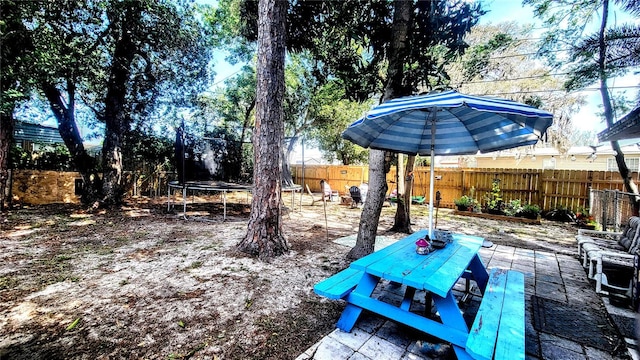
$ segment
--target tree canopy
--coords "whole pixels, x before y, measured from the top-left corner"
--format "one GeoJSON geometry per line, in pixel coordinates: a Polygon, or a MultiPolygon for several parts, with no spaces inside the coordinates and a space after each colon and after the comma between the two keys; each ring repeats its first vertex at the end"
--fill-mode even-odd
{"type": "Polygon", "coordinates": [[[107,203],[118,204],[122,195],[121,182],[123,148],[137,143],[126,138],[134,130],[149,132],[157,126],[157,121],[170,107],[186,107],[207,84],[210,50],[207,29],[197,16],[197,7],[190,1],[183,0],[143,1],[92,1],[80,3],[72,0],[54,2],[16,2],[16,9],[22,13],[20,34],[25,39],[24,43],[33,48],[33,61],[24,75],[34,87],[48,102],[57,120],[61,135],[86,183],[85,189],[93,189],[96,193],[84,193],[83,201],[88,202],[97,198],[107,203]],[[104,122],[105,127],[102,164],[104,185],[88,186],[99,176],[95,176],[98,164],[90,159],[84,148],[76,117],[76,109],[81,106],[92,111],[91,122],[104,122]]]}
{"type": "MultiPolygon", "coordinates": [[[[27,113],[22,109],[43,107],[36,102],[44,99],[49,113],[55,116],[68,151],[86,182],[102,178],[106,183],[95,183],[83,200],[97,199],[109,203],[119,203],[121,191],[122,170],[139,170],[140,158],[156,158],[158,165],[169,168],[173,132],[183,120],[200,137],[224,139],[224,177],[248,179],[254,165],[249,154],[255,119],[256,60],[258,1],[222,0],[210,8],[189,0],[134,0],[30,2],[6,0],[2,2],[2,132],[10,132],[13,116],[27,113]],[[212,88],[212,56],[214,52],[229,53],[228,61],[248,64],[235,76],[229,77],[222,88],[212,88]],[[100,129],[104,144],[102,159],[92,159],[84,148],[81,126],[100,129]]],[[[605,30],[587,26],[587,20],[597,18],[610,1],[562,0],[525,0],[548,27],[540,53],[550,60],[547,65],[527,54],[537,52],[539,44],[523,40],[532,36],[532,28],[512,23],[480,27],[475,24],[484,12],[478,4],[461,0],[410,1],[404,49],[394,54],[392,48],[397,1],[378,0],[349,2],[289,1],[286,16],[286,54],[283,117],[285,144],[282,159],[302,137],[323,150],[326,158],[348,164],[366,162],[369,152],[339,138],[341,131],[380,99],[417,93],[448,87],[475,94],[492,94],[539,106],[554,112],[555,124],[548,139],[561,150],[569,148],[578,125],[569,120],[582,103],[578,97],[554,90],[561,84],[572,91],[618,75],[638,65],[638,27],[635,23],[619,24],[604,21],[605,30]]],[[[612,1],[622,11],[636,16],[639,10],[635,1],[612,1]]],[[[611,110],[622,107],[622,100],[611,96],[611,110]]]]}
{"type": "MultiPolygon", "coordinates": [[[[608,127],[613,126],[616,106],[610,93],[609,81],[616,77],[629,71],[631,66],[638,66],[640,62],[640,26],[636,24],[610,24],[613,18],[614,9],[609,0],[592,1],[580,0],[567,0],[555,2],[547,0],[525,0],[526,3],[534,6],[536,16],[543,20],[548,28],[542,43],[541,51],[553,65],[567,70],[567,80],[564,85],[569,90],[582,88],[597,82],[602,100],[603,116],[608,127]],[[597,25],[594,30],[587,29],[592,21],[597,25]],[[559,59],[558,54],[567,54],[566,58],[559,59]]],[[[617,141],[612,141],[611,144],[619,171],[628,192],[638,194],[638,188],[632,179],[622,151],[617,141]]],[[[640,3],[634,0],[619,0],[614,2],[620,5],[623,10],[637,15],[640,11],[640,3]]],[[[640,202],[636,196],[632,199],[637,213],[640,206],[640,202]]]]}

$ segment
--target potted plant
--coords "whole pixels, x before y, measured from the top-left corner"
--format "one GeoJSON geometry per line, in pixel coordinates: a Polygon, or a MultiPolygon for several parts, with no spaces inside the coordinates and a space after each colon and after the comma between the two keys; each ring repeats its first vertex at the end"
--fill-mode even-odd
{"type": "Polygon", "coordinates": [[[593,230],[599,227],[599,223],[595,220],[594,216],[590,215],[588,208],[582,208],[577,211],[575,218],[575,221],[578,227],[590,230],[593,230]]]}
{"type": "Polygon", "coordinates": [[[504,209],[504,211],[505,215],[510,216],[517,216],[515,215],[522,211],[523,207],[520,199],[514,199],[507,203],[504,209]]]}
{"type": "Polygon", "coordinates": [[[486,202],[486,212],[490,214],[504,215],[503,206],[504,206],[502,197],[501,196],[501,191],[499,185],[500,179],[494,179],[492,183],[492,187],[491,191],[487,194],[485,198],[486,202]]]}
{"type": "Polygon", "coordinates": [[[540,208],[538,205],[534,204],[525,204],[522,208],[516,215],[517,216],[526,218],[531,219],[537,219],[541,212],[540,208]]]}
{"type": "Polygon", "coordinates": [[[592,230],[601,230],[599,223],[592,218],[588,220],[588,221],[584,226],[585,229],[592,230]]]}
{"type": "Polygon", "coordinates": [[[454,199],[454,203],[459,211],[468,211],[472,206],[473,208],[473,199],[466,195],[464,195],[457,199],[454,199]]]}

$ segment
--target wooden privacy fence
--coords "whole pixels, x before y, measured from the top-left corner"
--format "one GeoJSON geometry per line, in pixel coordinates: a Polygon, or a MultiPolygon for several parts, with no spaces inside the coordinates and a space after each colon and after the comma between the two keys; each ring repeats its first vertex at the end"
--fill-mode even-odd
{"type": "MultiPolygon", "coordinates": [[[[589,207],[590,190],[624,190],[624,184],[618,172],[579,170],[500,169],[486,168],[482,169],[470,168],[435,168],[434,188],[441,193],[441,206],[454,208],[454,199],[474,193],[474,198],[484,205],[486,197],[491,190],[494,179],[498,179],[501,192],[501,197],[505,203],[519,198],[523,203],[536,204],[544,210],[559,208],[566,208],[575,211],[589,207]]],[[[347,188],[368,181],[368,166],[306,165],[303,172],[302,165],[296,164],[291,167],[295,184],[308,185],[312,191],[320,192],[320,180],[327,180],[332,188],[343,194],[348,193],[347,188]]],[[[429,202],[430,171],[429,167],[415,167],[414,172],[413,196],[424,196],[429,202]]],[[[397,179],[395,166],[387,175],[388,194],[396,188],[397,179]]],[[[638,183],[638,172],[633,172],[633,180],[638,183]]]]}
{"type": "MultiPolygon", "coordinates": [[[[544,211],[562,207],[575,211],[590,207],[590,193],[603,190],[617,190],[624,191],[624,185],[618,172],[565,170],[485,169],[436,168],[434,188],[441,193],[441,206],[454,208],[454,199],[471,193],[473,188],[475,193],[474,198],[484,205],[486,196],[491,191],[493,179],[498,179],[502,197],[505,202],[516,199],[532,204],[538,204],[544,211]]],[[[80,187],[82,183],[79,173],[29,170],[13,170],[11,174],[11,193],[19,201],[34,204],[41,204],[57,202],[79,202],[80,187]]],[[[348,187],[368,182],[368,166],[309,165],[304,168],[297,164],[291,167],[294,182],[304,186],[306,183],[313,192],[320,192],[320,180],[325,179],[333,189],[343,194],[348,194],[348,187]]],[[[125,173],[123,184],[128,196],[166,196],[167,182],[176,178],[176,174],[158,171],[144,176],[139,174],[125,173]]],[[[413,195],[424,196],[429,202],[429,167],[416,167],[414,173],[413,195]]],[[[387,176],[388,194],[396,188],[396,170],[393,166],[387,176]]],[[[633,172],[632,177],[635,182],[639,182],[638,172],[633,172]]]]}

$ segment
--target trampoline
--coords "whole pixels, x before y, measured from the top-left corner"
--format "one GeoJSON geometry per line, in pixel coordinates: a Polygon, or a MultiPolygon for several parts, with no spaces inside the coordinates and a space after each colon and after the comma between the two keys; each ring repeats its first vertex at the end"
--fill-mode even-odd
{"type": "MultiPolygon", "coordinates": [[[[189,191],[217,192],[222,193],[223,205],[223,219],[226,220],[227,210],[227,192],[246,192],[248,196],[252,191],[253,187],[250,185],[239,184],[220,181],[187,181],[183,184],[178,181],[172,181],[168,183],[167,199],[167,211],[171,211],[173,206],[172,202],[173,196],[177,190],[182,190],[183,217],[186,221],[187,217],[187,195],[189,191]]],[[[298,185],[282,188],[283,192],[290,191],[291,193],[292,210],[294,206],[294,192],[302,190],[302,186],[298,185]]]]}
{"type": "MultiPolygon", "coordinates": [[[[182,124],[176,129],[175,152],[176,168],[179,180],[169,182],[167,192],[167,211],[170,212],[173,208],[172,198],[177,191],[182,191],[183,218],[187,220],[187,196],[190,190],[194,194],[193,201],[195,204],[195,191],[203,192],[222,193],[223,211],[223,219],[226,220],[227,214],[227,192],[246,192],[248,198],[253,189],[252,184],[243,184],[211,180],[192,180],[194,179],[211,178],[216,172],[212,170],[202,158],[198,159],[189,158],[191,162],[187,163],[185,156],[185,125],[183,120],[182,124]],[[206,167],[206,174],[203,172],[206,167]]],[[[283,192],[290,191],[292,200],[291,203],[293,210],[294,202],[294,192],[302,190],[302,186],[298,185],[281,188],[283,192]]],[[[193,155],[195,150],[192,148],[188,151],[193,155]]],[[[215,156],[209,151],[213,157],[215,163],[215,156]]],[[[208,140],[216,140],[209,137],[208,140]]]]}

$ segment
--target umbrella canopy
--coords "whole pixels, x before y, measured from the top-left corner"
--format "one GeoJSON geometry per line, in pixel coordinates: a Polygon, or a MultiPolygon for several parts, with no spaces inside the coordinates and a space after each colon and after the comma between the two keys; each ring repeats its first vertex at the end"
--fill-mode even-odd
{"type": "Polygon", "coordinates": [[[435,155],[456,155],[475,154],[479,151],[484,153],[535,144],[552,122],[552,114],[526,105],[508,100],[465,95],[452,90],[442,93],[393,99],[373,108],[362,118],[353,123],[343,132],[342,137],[360,146],[409,154],[431,155],[432,145],[435,155]],[[432,123],[435,116],[435,138],[432,144],[432,123]]]}
{"type": "MultiPolygon", "coordinates": [[[[413,155],[430,155],[432,159],[431,164],[435,155],[459,155],[483,153],[536,144],[552,123],[552,114],[527,105],[503,99],[465,95],[452,90],[434,94],[404,97],[391,100],[372,108],[364,117],[354,122],[342,133],[342,137],[362,147],[403,153],[413,155]]],[[[433,166],[431,166],[429,226],[429,235],[433,235],[432,227],[433,219],[433,166]]]]}

